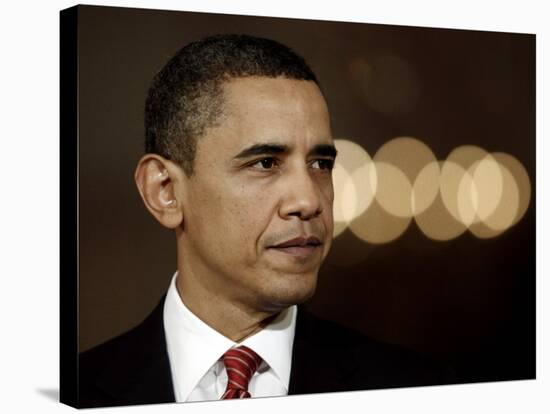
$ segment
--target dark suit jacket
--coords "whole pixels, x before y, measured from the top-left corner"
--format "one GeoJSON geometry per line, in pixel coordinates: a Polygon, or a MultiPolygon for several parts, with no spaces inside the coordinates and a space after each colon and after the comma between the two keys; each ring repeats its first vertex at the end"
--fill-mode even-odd
{"type": "MultiPolygon", "coordinates": [[[[331,322],[321,320],[299,309],[297,321],[288,394],[300,394],[443,384],[451,383],[455,380],[452,372],[425,356],[390,345],[378,342],[331,322]]],[[[131,330],[81,354],[79,358],[79,408],[175,402],[163,324],[163,310],[165,295],[150,315],[140,324],[131,330]]]]}

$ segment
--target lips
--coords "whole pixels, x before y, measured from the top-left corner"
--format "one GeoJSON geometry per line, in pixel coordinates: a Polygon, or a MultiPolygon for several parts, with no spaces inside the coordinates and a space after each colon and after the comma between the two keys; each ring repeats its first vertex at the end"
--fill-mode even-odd
{"type": "Polygon", "coordinates": [[[306,257],[310,256],[318,251],[322,243],[318,237],[312,236],[307,237],[299,237],[288,240],[270,247],[269,249],[283,253],[291,256],[300,257],[306,257]]]}
{"type": "Polygon", "coordinates": [[[308,246],[313,247],[318,246],[322,244],[318,238],[314,236],[307,237],[299,237],[291,239],[271,247],[276,248],[300,247],[306,247],[308,246]]]}

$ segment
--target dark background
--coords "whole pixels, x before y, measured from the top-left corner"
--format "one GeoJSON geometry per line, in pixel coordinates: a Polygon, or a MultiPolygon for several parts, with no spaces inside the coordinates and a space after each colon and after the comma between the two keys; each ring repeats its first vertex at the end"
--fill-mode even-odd
{"type": "MultiPolygon", "coordinates": [[[[216,33],[245,33],[274,39],[288,45],[303,56],[317,74],[330,107],[334,137],[355,140],[372,155],[384,143],[397,136],[414,136],[426,142],[440,160],[458,145],[475,144],[489,151],[502,151],[514,155],[525,166],[535,189],[535,35],[224,15],[85,6],[80,6],[78,19],[79,77],[79,342],[81,352],[138,324],[160,299],[176,269],[175,238],[171,231],[162,228],[144,208],[133,180],[134,169],[144,150],[143,109],[147,89],[153,76],[180,47],[189,42],[216,33]],[[371,61],[386,56],[398,57],[409,70],[409,83],[381,82],[377,93],[390,96],[401,88],[410,100],[393,110],[373,109],[353,74],[358,62],[371,61]]],[[[313,313],[364,332],[369,336],[439,356],[453,366],[461,382],[535,378],[535,196],[533,192],[528,211],[519,223],[496,238],[480,240],[467,232],[453,241],[439,242],[426,238],[413,222],[402,236],[389,244],[374,245],[358,240],[349,230],[339,236],[320,274],[317,295],[306,305],[313,313]]]]}

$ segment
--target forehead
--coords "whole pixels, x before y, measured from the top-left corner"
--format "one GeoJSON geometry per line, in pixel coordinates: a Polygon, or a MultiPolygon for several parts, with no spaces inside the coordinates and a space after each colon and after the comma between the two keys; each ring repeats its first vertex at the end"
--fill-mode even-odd
{"type": "Polygon", "coordinates": [[[228,110],[237,110],[241,109],[252,110],[278,111],[286,107],[288,114],[297,110],[301,112],[308,110],[312,112],[320,112],[327,111],[324,99],[318,87],[313,81],[290,79],[279,77],[275,78],[261,77],[246,77],[242,78],[231,78],[223,84],[225,102],[228,110]]]}
{"type": "Polygon", "coordinates": [[[247,77],[230,79],[223,84],[223,111],[222,120],[206,137],[205,144],[210,141],[220,149],[225,148],[237,153],[243,147],[259,143],[272,142],[283,144],[291,148],[300,147],[310,147],[315,145],[332,143],[328,109],[322,94],[315,82],[282,78],[247,77]]]}

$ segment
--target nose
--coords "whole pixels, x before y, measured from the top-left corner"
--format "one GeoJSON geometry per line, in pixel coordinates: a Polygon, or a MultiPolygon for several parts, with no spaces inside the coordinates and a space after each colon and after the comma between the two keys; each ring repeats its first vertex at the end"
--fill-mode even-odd
{"type": "Polygon", "coordinates": [[[293,217],[297,217],[302,220],[309,220],[320,215],[323,210],[319,185],[311,175],[306,166],[293,174],[291,174],[283,184],[283,198],[280,209],[280,214],[283,219],[288,219],[293,217]]]}

